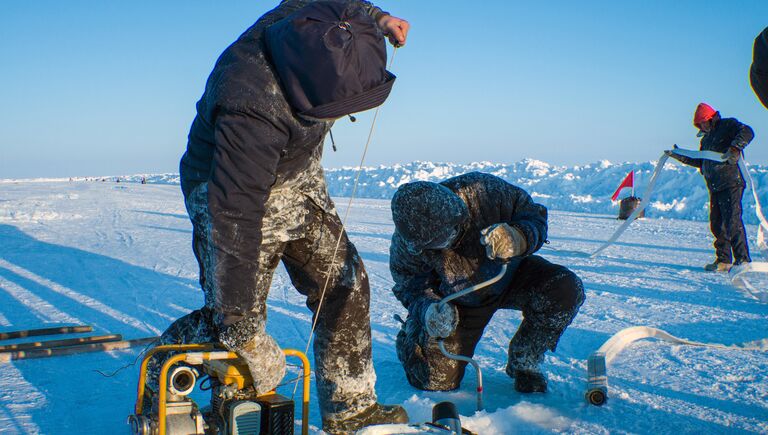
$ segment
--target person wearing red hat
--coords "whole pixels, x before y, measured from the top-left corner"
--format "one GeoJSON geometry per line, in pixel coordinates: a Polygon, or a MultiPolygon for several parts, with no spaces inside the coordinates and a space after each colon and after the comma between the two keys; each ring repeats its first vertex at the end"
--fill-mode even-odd
{"type": "Polygon", "coordinates": [[[685,164],[699,168],[706,181],[710,196],[710,218],[711,230],[715,238],[714,244],[716,258],[714,262],[705,266],[708,271],[727,272],[733,265],[751,262],[745,229],[742,219],[742,199],[745,186],[745,181],[740,171],[738,164],[744,149],[754,137],[753,129],[734,118],[721,118],[720,113],[706,103],[699,103],[694,114],[693,124],[699,131],[697,136],[701,137],[700,150],[720,152],[727,159],[723,163],[705,159],[693,159],[667,151],[667,155],[685,164]]]}

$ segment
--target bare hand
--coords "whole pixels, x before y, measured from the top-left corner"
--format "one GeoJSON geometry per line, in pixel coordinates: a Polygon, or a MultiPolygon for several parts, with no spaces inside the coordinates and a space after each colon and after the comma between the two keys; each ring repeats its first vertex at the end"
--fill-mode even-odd
{"type": "Polygon", "coordinates": [[[390,15],[385,15],[380,18],[378,24],[380,28],[388,38],[390,42],[393,46],[398,47],[405,45],[410,25],[407,21],[390,15]]]}

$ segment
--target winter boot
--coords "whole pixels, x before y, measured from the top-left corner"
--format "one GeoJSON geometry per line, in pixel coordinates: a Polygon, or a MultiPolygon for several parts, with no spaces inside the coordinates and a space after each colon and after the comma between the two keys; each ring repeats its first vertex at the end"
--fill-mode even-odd
{"type": "Polygon", "coordinates": [[[545,393],[547,390],[547,379],[541,371],[537,370],[521,370],[517,369],[510,376],[514,377],[515,381],[515,390],[521,393],[545,393]]]}
{"type": "Polygon", "coordinates": [[[510,353],[510,357],[506,369],[506,373],[515,380],[515,390],[522,393],[546,392],[547,388],[547,380],[540,368],[540,365],[543,361],[543,354],[532,354],[528,352],[518,350],[510,353]]]}
{"type": "Polygon", "coordinates": [[[323,430],[328,433],[334,435],[349,434],[369,426],[384,424],[401,424],[408,423],[409,419],[408,414],[402,406],[396,405],[383,405],[375,402],[375,404],[358,414],[342,420],[325,420],[323,424],[323,430]]]}
{"type": "Polygon", "coordinates": [[[715,262],[705,265],[704,268],[706,271],[723,272],[727,272],[731,269],[732,265],[730,262],[726,262],[717,260],[715,262]]]}

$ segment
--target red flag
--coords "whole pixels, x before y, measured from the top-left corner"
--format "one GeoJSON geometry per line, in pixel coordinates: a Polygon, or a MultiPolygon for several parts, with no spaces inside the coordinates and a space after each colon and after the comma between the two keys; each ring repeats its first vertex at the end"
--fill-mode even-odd
{"type": "Polygon", "coordinates": [[[627,174],[627,175],[618,187],[617,189],[611,197],[612,201],[616,201],[620,192],[623,188],[630,187],[634,188],[634,169],[627,174]]]}

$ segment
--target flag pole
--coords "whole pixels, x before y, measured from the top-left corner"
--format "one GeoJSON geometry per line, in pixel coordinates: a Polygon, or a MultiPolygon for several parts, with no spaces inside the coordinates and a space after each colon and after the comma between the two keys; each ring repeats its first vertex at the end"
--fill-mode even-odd
{"type": "Polygon", "coordinates": [[[631,195],[634,199],[635,195],[635,191],[634,168],[632,171],[632,191],[631,195]]]}

